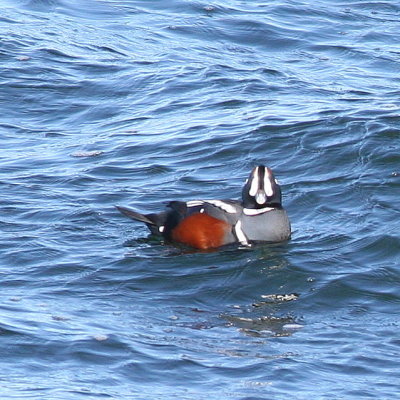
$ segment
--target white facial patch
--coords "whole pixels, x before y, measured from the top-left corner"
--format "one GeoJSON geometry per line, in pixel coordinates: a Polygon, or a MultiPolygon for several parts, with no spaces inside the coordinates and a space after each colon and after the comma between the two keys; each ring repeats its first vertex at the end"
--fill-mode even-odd
{"type": "Polygon", "coordinates": [[[272,186],[272,183],[268,173],[264,176],[264,187],[265,193],[266,193],[268,197],[272,197],[274,193],[272,186]]]}
{"type": "Polygon", "coordinates": [[[256,193],[255,198],[256,202],[260,205],[264,204],[266,202],[267,198],[267,197],[264,191],[260,190],[256,193]]]}
{"type": "Polygon", "coordinates": [[[163,233],[165,228],[164,226],[160,226],[158,229],[160,233],[163,233]]]}
{"type": "Polygon", "coordinates": [[[256,167],[255,171],[254,172],[250,187],[249,194],[249,195],[254,197],[256,194],[259,188],[259,184],[258,169],[260,167],[256,167]]]}

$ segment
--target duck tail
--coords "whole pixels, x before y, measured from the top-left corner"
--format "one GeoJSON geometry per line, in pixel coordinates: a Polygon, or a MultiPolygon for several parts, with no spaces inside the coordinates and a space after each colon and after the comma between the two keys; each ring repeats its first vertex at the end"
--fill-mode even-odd
{"type": "Polygon", "coordinates": [[[119,206],[115,206],[122,214],[134,220],[142,222],[149,225],[157,225],[155,221],[151,220],[148,216],[144,215],[133,210],[125,207],[119,206]]]}

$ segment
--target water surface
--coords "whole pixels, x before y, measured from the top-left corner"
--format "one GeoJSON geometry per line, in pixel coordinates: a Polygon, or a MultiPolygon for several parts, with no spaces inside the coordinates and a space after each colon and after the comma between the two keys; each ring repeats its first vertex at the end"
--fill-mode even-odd
{"type": "Polygon", "coordinates": [[[399,288],[399,183],[400,5],[390,1],[251,1],[119,1],[7,0],[0,4],[0,101],[2,113],[0,124],[0,183],[1,393],[3,399],[222,399],[332,399],[397,398],[400,389],[399,288]],[[114,209],[115,204],[128,205],[144,212],[160,210],[169,199],[237,198],[250,169],[260,162],[272,167],[282,185],[285,205],[292,221],[293,239],[287,244],[203,253],[189,252],[148,239],[145,227],[129,221],[114,209]]]}

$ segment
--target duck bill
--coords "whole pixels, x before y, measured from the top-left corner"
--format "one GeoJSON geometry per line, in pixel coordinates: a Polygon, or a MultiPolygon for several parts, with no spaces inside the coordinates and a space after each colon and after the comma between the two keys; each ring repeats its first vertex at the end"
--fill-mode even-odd
{"type": "Polygon", "coordinates": [[[260,190],[258,190],[255,196],[256,203],[260,205],[262,205],[267,202],[267,197],[264,191],[260,190]]]}

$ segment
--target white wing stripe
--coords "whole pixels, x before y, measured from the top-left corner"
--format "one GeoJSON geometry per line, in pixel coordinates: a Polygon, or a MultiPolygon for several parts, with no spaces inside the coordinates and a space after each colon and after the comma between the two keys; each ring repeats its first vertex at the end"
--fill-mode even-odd
{"type": "Polygon", "coordinates": [[[233,214],[237,212],[237,211],[236,207],[230,204],[224,202],[220,200],[208,200],[205,202],[213,205],[219,208],[228,213],[233,214]]]}
{"type": "MultiPolygon", "coordinates": [[[[217,207],[226,212],[230,214],[234,214],[238,211],[236,207],[233,205],[220,200],[195,200],[186,202],[186,207],[191,207],[204,206],[204,204],[210,204],[217,207]]],[[[200,210],[200,212],[204,212],[204,210],[200,210]]]]}
{"type": "Polygon", "coordinates": [[[187,207],[192,207],[199,206],[204,204],[204,201],[198,200],[193,200],[195,201],[190,201],[186,202],[187,207]]]}

